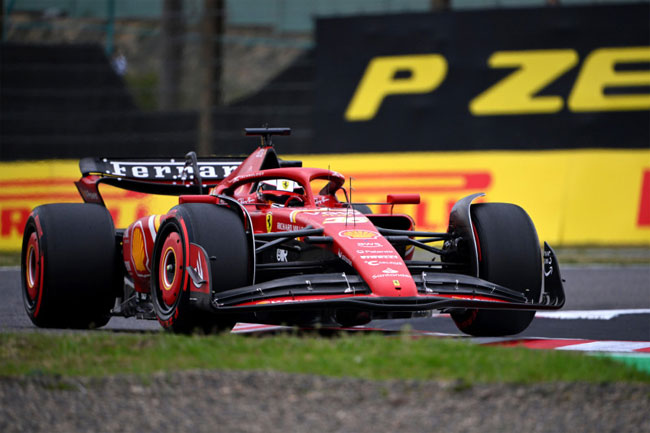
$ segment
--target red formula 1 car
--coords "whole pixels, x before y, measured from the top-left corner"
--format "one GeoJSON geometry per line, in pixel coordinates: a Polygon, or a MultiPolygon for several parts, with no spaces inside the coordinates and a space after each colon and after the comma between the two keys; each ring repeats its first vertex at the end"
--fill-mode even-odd
{"type": "MultiPolygon", "coordinates": [[[[502,203],[472,203],[481,193],[458,200],[450,214],[448,231],[441,233],[415,231],[413,218],[399,214],[371,214],[368,206],[348,202],[344,176],[326,169],[302,168],[300,162],[279,160],[271,141],[273,135],[289,135],[289,128],[247,128],[247,135],[261,135],[261,144],[247,159],[226,158],[198,159],[192,151],[182,160],[137,160],[81,159],[82,176],[76,185],[85,203],[43,205],[34,209],[25,227],[22,254],[22,284],[25,309],[36,326],[85,328],[104,326],[113,315],[158,320],[163,327],[177,332],[223,328],[240,321],[273,324],[355,326],[377,319],[412,317],[433,310],[448,311],[460,330],[471,335],[504,335],[522,332],[531,323],[536,310],[561,309],[565,299],[557,261],[552,249],[545,243],[542,253],[534,225],[521,207],[502,203]],[[179,204],[165,214],[142,217],[125,229],[116,229],[99,192],[99,184],[108,184],[136,191],[179,196],[179,204]],[[414,255],[415,247],[425,252],[414,255]]],[[[387,204],[419,203],[419,195],[387,195],[387,204]]]]}

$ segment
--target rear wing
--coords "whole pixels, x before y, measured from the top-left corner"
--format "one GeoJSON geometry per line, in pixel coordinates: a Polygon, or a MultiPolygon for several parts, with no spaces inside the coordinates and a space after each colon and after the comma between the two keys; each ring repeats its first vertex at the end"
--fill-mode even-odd
{"type": "Polygon", "coordinates": [[[80,160],[79,165],[82,176],[75,184],[85,202],[104,204],[97,187],[101,183],[129,190],[143,193],[165,195],[200,194],[217,185],[231,173],[244,161],[245,157],[231,157],[197,158],[193,151],[185,157],[175,158],[84,158],[80,160]]]}
{"type": "MultiPolygon", "coordinates": [[[[85,202],[105,205],[98,189],[99,184],[106,184],[136,192],[161,195],[181,195],[204,194],[234,172],[246,158],[242,157],[220,157],[198,158],[194,152],[189,152],[184,158],[84,158],[78,163],[83,177],[75,183],[80,194],[85,202]]],[[[298,167],[302,165],[300,161],[282,161],[273,153],[274,167],[298,167]]]]}
{"type": "MultiPolygon", "coordinates": [[[[146,158],[118,159],[96,158],[84,158],[78,163],[83,176],[94,175],[132,181],[172,184],[192,183],[194,172],[193,164],[184,158],[146,158]]],[[[216,185],[238,167],[245,158],[229,157],[219,158],[197,158],[197,164],[201,178],[207,187],[216,185]]]]}

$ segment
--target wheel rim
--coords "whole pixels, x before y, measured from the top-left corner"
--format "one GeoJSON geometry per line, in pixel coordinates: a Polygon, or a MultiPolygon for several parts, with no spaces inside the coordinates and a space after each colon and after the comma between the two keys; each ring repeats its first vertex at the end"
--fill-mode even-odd
{"type": "Polygon", "coordinates": [[[163,278],[164,286],[165,290],[170,290],[174,283],[176,276],[176,256],[173,249],[171,247],[166,250],[165,255],[163,259],[163,264],[165,272],[163,278]]]}
{"type": "Polygon", "coordinates": [[[182,284],[182,274],[183,268],[182,261],[183,255],[181,239],[177,232],[171,232],[166,239],[162,248],[163,252],[160,257],[158,277],[162,300],[165,306],[169,307],[173,307],[179,296],[182,284]]]}
{"type": "Polygon", "coordinates": [[[40,269],[41,265],[40,260],[40,254],[38,242],[38,238],[36,232],[34,232],[30,235],[27,247],[27,252],[25,256],[25,279],[28,299],[32,305],[37,299],[40,287],[40,269]]]}

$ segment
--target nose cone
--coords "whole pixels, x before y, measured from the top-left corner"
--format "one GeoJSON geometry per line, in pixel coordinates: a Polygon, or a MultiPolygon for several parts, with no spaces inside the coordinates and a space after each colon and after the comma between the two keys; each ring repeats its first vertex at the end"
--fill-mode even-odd
{"type": "Polygon", "coordinates": [[[392,267],[386,267],[377,272],[373,272],[368,276],[361,274],[365,281],[370,285],[372,292],[378,296],[387,296],[410,297],[417,295],[417,289],[413,280],[407,269],[400,271],[392,267]]]}
{"type": "Polygon", "coordinates": [[[323,227],[325,236],[332,236],[333,242],[332,250],[344,261],[353,267],[370,287],[373,294],[378,296],[395,297],[411,297],[417,295],[417,288],[402,258],[392,245],[384,238],[366,216],[355,210],[305,210],[292,213],[292,221],[298,221],[302,226],[323,227]]]}
{"type": "Polygon", "coordinates": [[[375,227],[367,228],[344,229],[331,234],[335,240],[339,256],[345,261],[352,265],[371,288],[372,292],[378,296],[395,296],[404,297],[417,295],[417,289],[408,269],[400,255],[388,241],[380,235],[375,227]]]}

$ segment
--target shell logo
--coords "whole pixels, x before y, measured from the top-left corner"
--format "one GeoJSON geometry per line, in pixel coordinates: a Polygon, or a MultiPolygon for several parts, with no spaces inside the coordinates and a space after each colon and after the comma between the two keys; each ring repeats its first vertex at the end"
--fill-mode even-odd
{"type": "Polygon", "coordinates": [[[337,234],[341,237],[345,237],[349,239],[375,239],[379,237],[379,233],[367,230],[344,230],[337,234]]]}
{"type": "Polygon", "coordinates": [[[136,270],[140,273],[144,273],[148,272],[147,266],[148,258],[145,249],[145,244],[144,235],[141,227],[136,226],[133,231],[132,240],[132,257],[136,270]]]}

